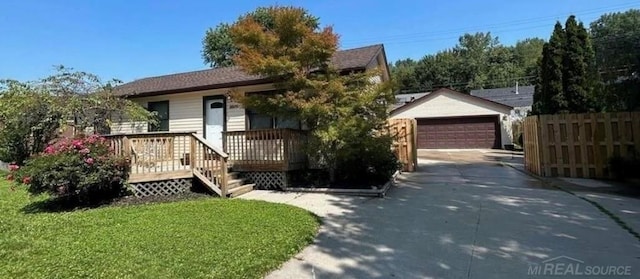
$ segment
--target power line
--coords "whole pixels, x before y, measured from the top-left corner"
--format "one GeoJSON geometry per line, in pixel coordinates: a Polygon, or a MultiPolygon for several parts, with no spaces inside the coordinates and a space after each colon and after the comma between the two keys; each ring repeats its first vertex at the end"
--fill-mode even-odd
{"type": "MultiPolygon", "coordinates": [[[[612,34],[595,38],[591,37],[592,42],[603,43],[620,42],[620,39],[628,38],[632,38],[640,36],[638,31],[633,30],[627,31],[622,33],[612,34]]],[[[450,37],[446,38],[439,38],[427,40],[417,40],[402,42],[392,42],[388,44],[402,43],[404,44],[411,43],[418,43],[430,41],[434,41],[448,39],[459,38],[457,37],[450,37]]],[[[606,47],[609,49],[623,49],[626,47],[615,44],[611,45],[606,47]]],[[[506,32],[520,31],[524,29],[514,29],[506,32]]],[[[640,41],[636,42],[638,48],[640,48],[640,41]]]]}
{"type": "MultiPolygon", "coordinates": [[[[342,43],[360,43],[383,40],[389,43],[394,41],[411,39],[416,38],[428,38],[429,36],[438,35],[459,34],[462,32],[466,32],[481,29],[488,28],[511,27],[519,25],[527,25],[533,23],[537,23],[545,21],[549,19],[554,19],[562,16],[566,16],[566,14],[561,15],[549,16],[542,17],[518,20],[493,24],[453,29],[444,30],[432,32],[425,32],[401,34],[381,37],[372,37],[353,40],[346,40],[342,43]]],[[[630,3],[620,4],[601,8],[586,10],[574,13],[574,15],[584,16],[585,15],[601,13],[614,12],[612,9],[618,9],[640,7],[638,2],[634,2],[630,3]]],[[[518,31],[549,26],[545,25],[543,26],[529,26],[511,30],[514,31],[518,31]]],[[[450,38],[435,38],[434,40],[452,39],[450,38]]]]}
{"type": "MultiPolygon", "coordinates": [[[[429,38],[425,37],[417,39],[412,39],[410,38],[402,40],[396,41],[385,41],[385,44],[389,45],[396,44],[408,44],[428,42],[437,41],[456,39],[460,38],[460,34],[456,36],[443,37],[429,38]]],[[[515,28],[501,30],[497,30],[497,32],[505,33],[509,33],[522,31],[550,27],[546,24],[544,25],[540,25],[523,28],[515,28]]]]}
{"type": "MultiPolygon", "coordinates": [[[[494,79],[490,79],[483,82],[477,82],[479,85],[491,87],[517,81],[532,82],[538,77],[530,74],[530,76],[525,76],[506,78],[494,79]]],[[[467,81],[463,82],[455,82],[420,86],[417,91],[428,91],[440,88],[457,87],[464,87],[477,83],[472,81],[467,81]]],[[[603,74],[624,72],[630,70],[630,67],[634,67],[638,65],[634,64],[629,64],[622,67],[616,68],[610,68],[598,71],[598,74],[602,75],[603,74]]],[[[406,92],[400,91],[404,93],[410,93],[406,92]]]]}

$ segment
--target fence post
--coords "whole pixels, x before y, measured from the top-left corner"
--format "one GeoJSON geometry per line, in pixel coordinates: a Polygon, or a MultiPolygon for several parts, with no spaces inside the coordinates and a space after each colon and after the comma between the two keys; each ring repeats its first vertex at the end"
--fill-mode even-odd
{"type": "Polygon", "coordinates": [[[221,165],[221,177],[220,182],[221,196],[222,198],[226,198],[228,193],[227,181],[228,179],[227,175],[228,171],[227,166],[227,158],[221,157],[220,155],[221,165]]]}
{"type": "Polygon", "coordinates": [[[190,141],[190,156],[189,161],[191,169],[193,170],[196,168],[197,164],[196,147],[196,142],[197,144],[196,138],[192,135],[191,134],[190,141]]]}

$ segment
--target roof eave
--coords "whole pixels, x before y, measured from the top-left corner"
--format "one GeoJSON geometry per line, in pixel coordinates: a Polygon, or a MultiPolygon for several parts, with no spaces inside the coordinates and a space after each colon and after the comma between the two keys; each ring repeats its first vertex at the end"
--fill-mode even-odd
{"type": "Polygon", "coordinates": [[[266,84],[273,82],[271,78],[263,78],[259,79],[251,80],[247,81],[235,82],[216,84],[201,86],[188,87],[169,90],[156,91],[144,92],[128,94],[122,94],[118,95],[120,96],[128,98],[133,98],[155,96],[170,94],[174,94],[194,92],[198,91],[211,90],[225,88],[231,88],[241,86],[246,86],[266,84]]]}

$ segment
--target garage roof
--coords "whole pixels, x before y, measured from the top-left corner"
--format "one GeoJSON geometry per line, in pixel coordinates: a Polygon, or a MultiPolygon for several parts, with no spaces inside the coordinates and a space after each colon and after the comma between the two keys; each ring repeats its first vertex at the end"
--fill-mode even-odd
{"type": "Polygon", "coordinates": [[[406,110],[426,101],[434,97],[443,93],[449,93],[464,96],[468,98],[474,99],[478,101],[500,106],[505,108],[509,110],[513,109],[513,107],[505,104],[499,103],[494,101],[471,95],[459,92],[446,88],[442,88],[427,94],[426,94],[419,98],[411,102],[405,104],[392,110],[390,113],[392,115],[398,112],[406,110]]]}

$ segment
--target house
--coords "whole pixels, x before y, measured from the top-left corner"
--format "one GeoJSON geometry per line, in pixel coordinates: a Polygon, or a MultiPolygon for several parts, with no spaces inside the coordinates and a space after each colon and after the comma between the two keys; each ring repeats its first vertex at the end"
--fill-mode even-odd
{"type": "Polygon", "coordinates": [[[513,107],[511,114],[513,120],[525,118],[530,111],[533,103],[533,97],[535,89],[535,86],[519,86],[517,85],[514,87],[487,89],[473,90],[469,94],[496,102],[513,107]]]}
{"type": "Polygon", "coordinates": [[[462,149],[473,148],[501,148],[512,143],[510,128],[510,114],[513,107],[475,96],[466,94],[443,88],[427,94],[413,101],[395,109],[391,113],[391,118],[412,118],[417,120],[417,148],[422,149],[445,149],[458,148],[462,149]]]}
{"type": "MultiPolygon", "coordinates": [[[[227,67],[145,78],[124,84],[115,89],[115,94],[129,99],[158,114],[159,122],[155,125],[128,122],[112,124],[113,146],[118,152],[131,153],[135,160],[132,169],[132,179],[134,183],[146,184],[154,182],[181,179],[198,179],[222,196],[229,194],[233,187],[242,187],[237,176],[227,176],[230,169],[255,183],[259,188],[279,188],[287,185],[287,172],[303,168],[306,159],[300,147],[305,137],[299,121],[293,119],[275,118],[246,109],[227,96],[231,89],[248,94],[271,94],[275,89],[272,81],[266,78],[245,73],[238,67],[227,67]]],[[[366,47],[337,51],[330,62],[343,74],[380,69],[380,81],[386,81],[390,79],[383,45],[374,45],[366,47]]]]}
{"type": "Polygon", "coordinates": [[[406,104],[414,101],[424,96],[425,95],[429,94],[429,92],[423,92],[421,93],[415,93],[401,94],[397,94],[395,97],[395,103],[392,107],[392,109],[395,109],[406,104]]]}

